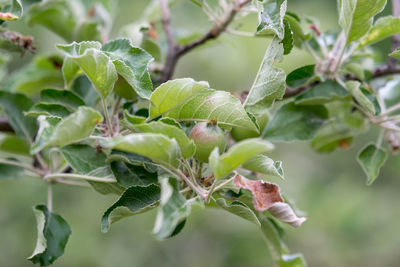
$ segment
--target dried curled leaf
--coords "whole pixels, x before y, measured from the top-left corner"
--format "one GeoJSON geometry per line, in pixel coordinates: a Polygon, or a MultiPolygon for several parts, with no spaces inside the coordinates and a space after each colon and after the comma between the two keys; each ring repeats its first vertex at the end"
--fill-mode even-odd
{"type": "Polygon", "coordinates": [[[286,202],[285,204],[280,192],[279,185],[259,180],[257,181],[250,180],[238,174],[234,177],[234,182],[237,187],[240,188],[246,189],[252,192],[253,198],[254,208],[259,211],[265,211],[267,210],[274,216],[278,219],[294,227],[299,227],[307,219],[304,217],[298,217],[294,212],[292,208],[286,202]]]}
{"type": "Polygon", "coordinates": [[[16,52],[23,52],[28,51],[33,52],[37,49],[34,45],[34,40],[32,36],[24,36],[16,32],[2,29],[0,29],[0,48],[16,52]]]}
{"type": "Polygon", "coordinates": [[[236,174],[234,181],[235,185],[240,188],[246,189],[252,192],[253,196],[253,201],[255,209],[260,211],[264,211],[269,209],[274,203],[279,202],[284,202],[284,201],[280,194],[280,190],[278,185],[272,183],[261,181],[262,180],[257,181],[249,180],[238,174],[236,174]]]}
{"type": "Polygon", "coordinates": [[[292,208],[287,203],[279,202],[275,202],[268,210],[271,214],[272,215],[283,222],[284,222],[294,227],[300,227],[303,222],[307,220],[305,217],[297,217],[292,208]]]}

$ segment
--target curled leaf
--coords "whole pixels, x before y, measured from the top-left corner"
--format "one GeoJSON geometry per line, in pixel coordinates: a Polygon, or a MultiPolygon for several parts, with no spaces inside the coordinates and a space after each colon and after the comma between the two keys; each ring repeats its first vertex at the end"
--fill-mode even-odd
{"type": "Polygon", "coordinates": [[[305,217],[297,217],[293,210],[288,203],[278,202],[272,205],[268,210],[271,214],[272,215],[283,222],[284,222],[294,227],[300,227],[303,222],[307,220],[305,217]]]}
{"type": "Polygon", "coordinates": [[[261,181],[262,180],[256,181],[250,180],[240,175],[236,175],[234,179],[235,185],[240,188],[246,189],[252,192],[253,196],[253,201],[255,209],[260,211],[264,211],[269,209],[274,203],[279,202],[284,202],[284,201],[280,194],[280,190],[278,185],[272,183],[261,181]]]}
{"type": "Polygon", "coordinates": [[[286,202],[285,204],[280,192],[279,185],[259,180],[257,181],[250,180],[242,176],[237,174],[234,179],[234,182],[237,187],[249,190],[253,195],[253,200],[254,208],[259,211],[267,211],[278,219],[294,227],[299,227],[307,219],[304,217],[297,217],[292,208],[286,202]]]}
{"type": "Polygon", "coordinates": [[[64,253],[64,250],[68,240],[71,233],[70,227],[66,221],[59,215],[48,210],[46,206],[42,205],[38,205],[33,208],[36,217],[37,223],[38,234],[37,241],[35,249],[33,253],[28,259],[34,263],[38,263],[42,266],[46,266],[50,265],[59,257],[64,253]]]}

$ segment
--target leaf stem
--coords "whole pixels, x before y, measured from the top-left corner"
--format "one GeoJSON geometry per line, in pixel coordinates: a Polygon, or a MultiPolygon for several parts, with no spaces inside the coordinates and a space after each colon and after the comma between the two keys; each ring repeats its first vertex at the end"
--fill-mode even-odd
{"type": "Polygon", "coordinates": [[[36,155],[35,153],[35,156],[37,160],[42,168],[42,169],[46,171],[48,168],[47,164],[46,163],[40,153],[39,151],[36,155]]]}
{"type": "Polygon", "coordinates": [[[384,137],[384,129],[381,129],[377,140],[376,146],[379,148],[383,147],[382,146],[383,141],[384,137]]]}
{"type": "Polygon", "coordinates": [[[257,82],[259,76],[261,72],[264,65],[264,59],[266,58],[267,54],[269,51],[270,47],[269,46],[271,45],[268,45],[263,58],[262,59],[261,63],[259,67],[255,78],[248,94],[243,104],[243,106],[246,106],[247,103],[250,95],[251,95],[257,82]]]}
{"type": "Polygon", "coordinates": [[[114,105],[112,112],[112,118],[114,118],[114,116],[115,116],[120,105],[120,103],[122,99],[121,95],[120,97],[119,95],[114,105]]]}
{"type": "Polygon", "coordinates": [[[52,187],[53,185],[51,181],[50,180],[47,184],[47,207],[50,212],[53,210],[53,189],[52,187]]]}
{"type": "Polygon", "coordinates": [[[116,180],[114,179],[107,178],[103,178],[86,175],[79,174],[61,173],[54,173],[46,175],[43,179],[46,180],[51,180],[57,178],[75,179],[82,180],[92,181],[96,182],[109,183],[116,183],[116,180]]]}
{"type": "Polygon", "coordinates": [[[236,175],[233,176],[233,177],[227,180],[214,188],[214,192],[215,192],[221,189],[226,185],[233,181],[236,175]]]}
{"type": "Polygon", "coordinates": [[[384,117],[395,111],[400,109],[400,103],[396,103],[398,104],[392,106],[388,108],[377,117],[384,117]]]}
{"type": "Polygon", "coordinates": [[[194,184],[198,184],[196,183],[196,179],[193,173],[192,169],[187,161],[188,160],[182,159],[183,162],[194,184]]]}
{"type": "Polygon", "coordinates": [[[59,168],[59,169],[54,172],[58,173],[62,173],[66,171],[69,167],[69,165],[67,164],[65,164],[60,167],[59,168]]]}
{"type": "Polygon", "coordinates": [[[38,170],[31,166],[27,164],[15,161],[3,159],[0,159],[0,164],[6,164],[15,166],[23,168],[32,172],[39,175],[40,176],[42,176],[42,173],[38,170]]]}
{"type": "Polygon", "coordinates": [[[101,100],[105,116],[106,121],[108,128],[108,132],[110,136],[113,136],[113,132],[112,125],[109,115],[105,100],[104,98],[101,98],[101,100]]]}
{"type": "Polygon", "coordinates": [[[203,162],[199,162],[198,166],[196,167],[198,167],[197,172],[197,177],[200,178],[202,177],[202,174],[203,162]]]}
{"type": "Polygon", "coordinates": [[[212,184],[210,189],[209,190],[207,194],[207,197],[205,201],[207,203],[209,203],[210,199],[212,195],[215,190],[217,184],[217,180],[215,180],[213,184],[212,184]]]}
{"type": "Polygon", "coordinates": [[[60,184],[68,185],[72,186],[89,187],[90,187],[90,185],[84,182],[69,180],[64,179],[61,178],[57,179],[54,181],[60,184]]]}
{"type": "Polygon", "coordinates": [[[206,195],[203,189],[195,185],[181,170],[177,169],[173,169],[173,171],[166,167],[161,165],[159,165],[160,167],[166,171],[174,176],[179,178],[186,182],[187,185],[194,191],[203,199],[207,198],[206,197],[206,195]]]}

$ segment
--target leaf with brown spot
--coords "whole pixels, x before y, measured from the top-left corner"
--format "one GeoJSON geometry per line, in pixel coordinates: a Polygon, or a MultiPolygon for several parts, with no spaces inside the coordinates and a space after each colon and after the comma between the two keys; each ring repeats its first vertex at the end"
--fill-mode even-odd
{"type": "Polygon", "coordinates": [[[258,181],[250,180],[238,174],[234,178],[235,187],[250,190],[253,196],[253,200],[254,208],[259,211],[269,211],[271,215],[275,216],[275,217],[283,222],[287,223],[294,227],[299,227],[307,219],[304,217],[297,217],[292,208],[286,202],[285,204],[280,192],[279,185],[259,180],[258,181]]]}

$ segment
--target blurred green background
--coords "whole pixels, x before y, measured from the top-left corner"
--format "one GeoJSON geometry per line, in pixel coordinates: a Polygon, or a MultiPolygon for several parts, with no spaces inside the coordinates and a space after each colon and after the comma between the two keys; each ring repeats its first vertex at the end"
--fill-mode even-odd
{"type": "MultiPolygon", "coordinates": [[[[361,266],[365,267],[400,266],[400,193],[400,157],[391,157],[382,170],[379,179],[370,187],[365,186],[365,177],[355,159],[359,149],[375,136],[374,129],[360,137],[348,151],[341,150],[328,154],[316,154],[307,143],[278,143],[272,158],[284,161],[286,181],[273,181],[279,183],[282,191],[309,219],[298,229],[286,228],[285,240],[292,252],[302,252],[311,267],[361,266]]],[[[109,233],[103,235],[100,231],[100,219],[103,212],[116,200],[116,196],[103,196],[87,188],[72,188],[57,184],[55,191],[55,211],[61,214],[70,224],[72,233],[64,255],[55,262],[54,266],[96,267],[107,266],[233,266],[266,266],[266,247],[258,229],[245,221],[226,212],[209,209],[194,210],[181,234],[167,241],[159,242],[152,237],[151,232],[155,217],[155,212],[128,218],[113,225],[109,233]]],[[[214,89],[239,91],[247,89],[251,85],[269,40],[262,38],[249,38],[224,34],[221,38],[193,51],[180,61],[174,77],[192,77],[197,80],[207,80],[214,89]]],[[[36,222],[31,207],[46,201],[46,189],[43,183],[34,179],[0,180],[0,266],[9,267],[34,266],[26,259],[33,250],[36,240],[36,222]]],[[[337,23],[336,0],[289,0],[288,9],[302,16],[312,16],[319,19],[322,29],[338,29],[337,23]]],[[[174,30],[181,35],[205,31],[209,28],[210,23],[202,12],[187,0],[171,9],[174,30]]],[[[119,0],[112,37],[118,36],[118,29],[123,25],[138,20],[148,0],[119,0]]],[[[55,51],[54,44],[64,41],[41,27],[29,27],[22,23],[14,23],[13,28],[25,34],[33,34],[37,41],[38,53],[55,51]]],[[[294,51],[280,65],[287,71],[312,62],[310,56],[304,52],[294,51]]],[[[33,57],[28,54],[23,58],[15,54],[9,69],[16,68],[33,57]]],[[[254,30],[257,23],[256,16],[251,16],[243,22],[243,30],[254,30]]],[[[385,55],[390,46],[390,42],[382,42],[375,47],[385,55]]]]}

